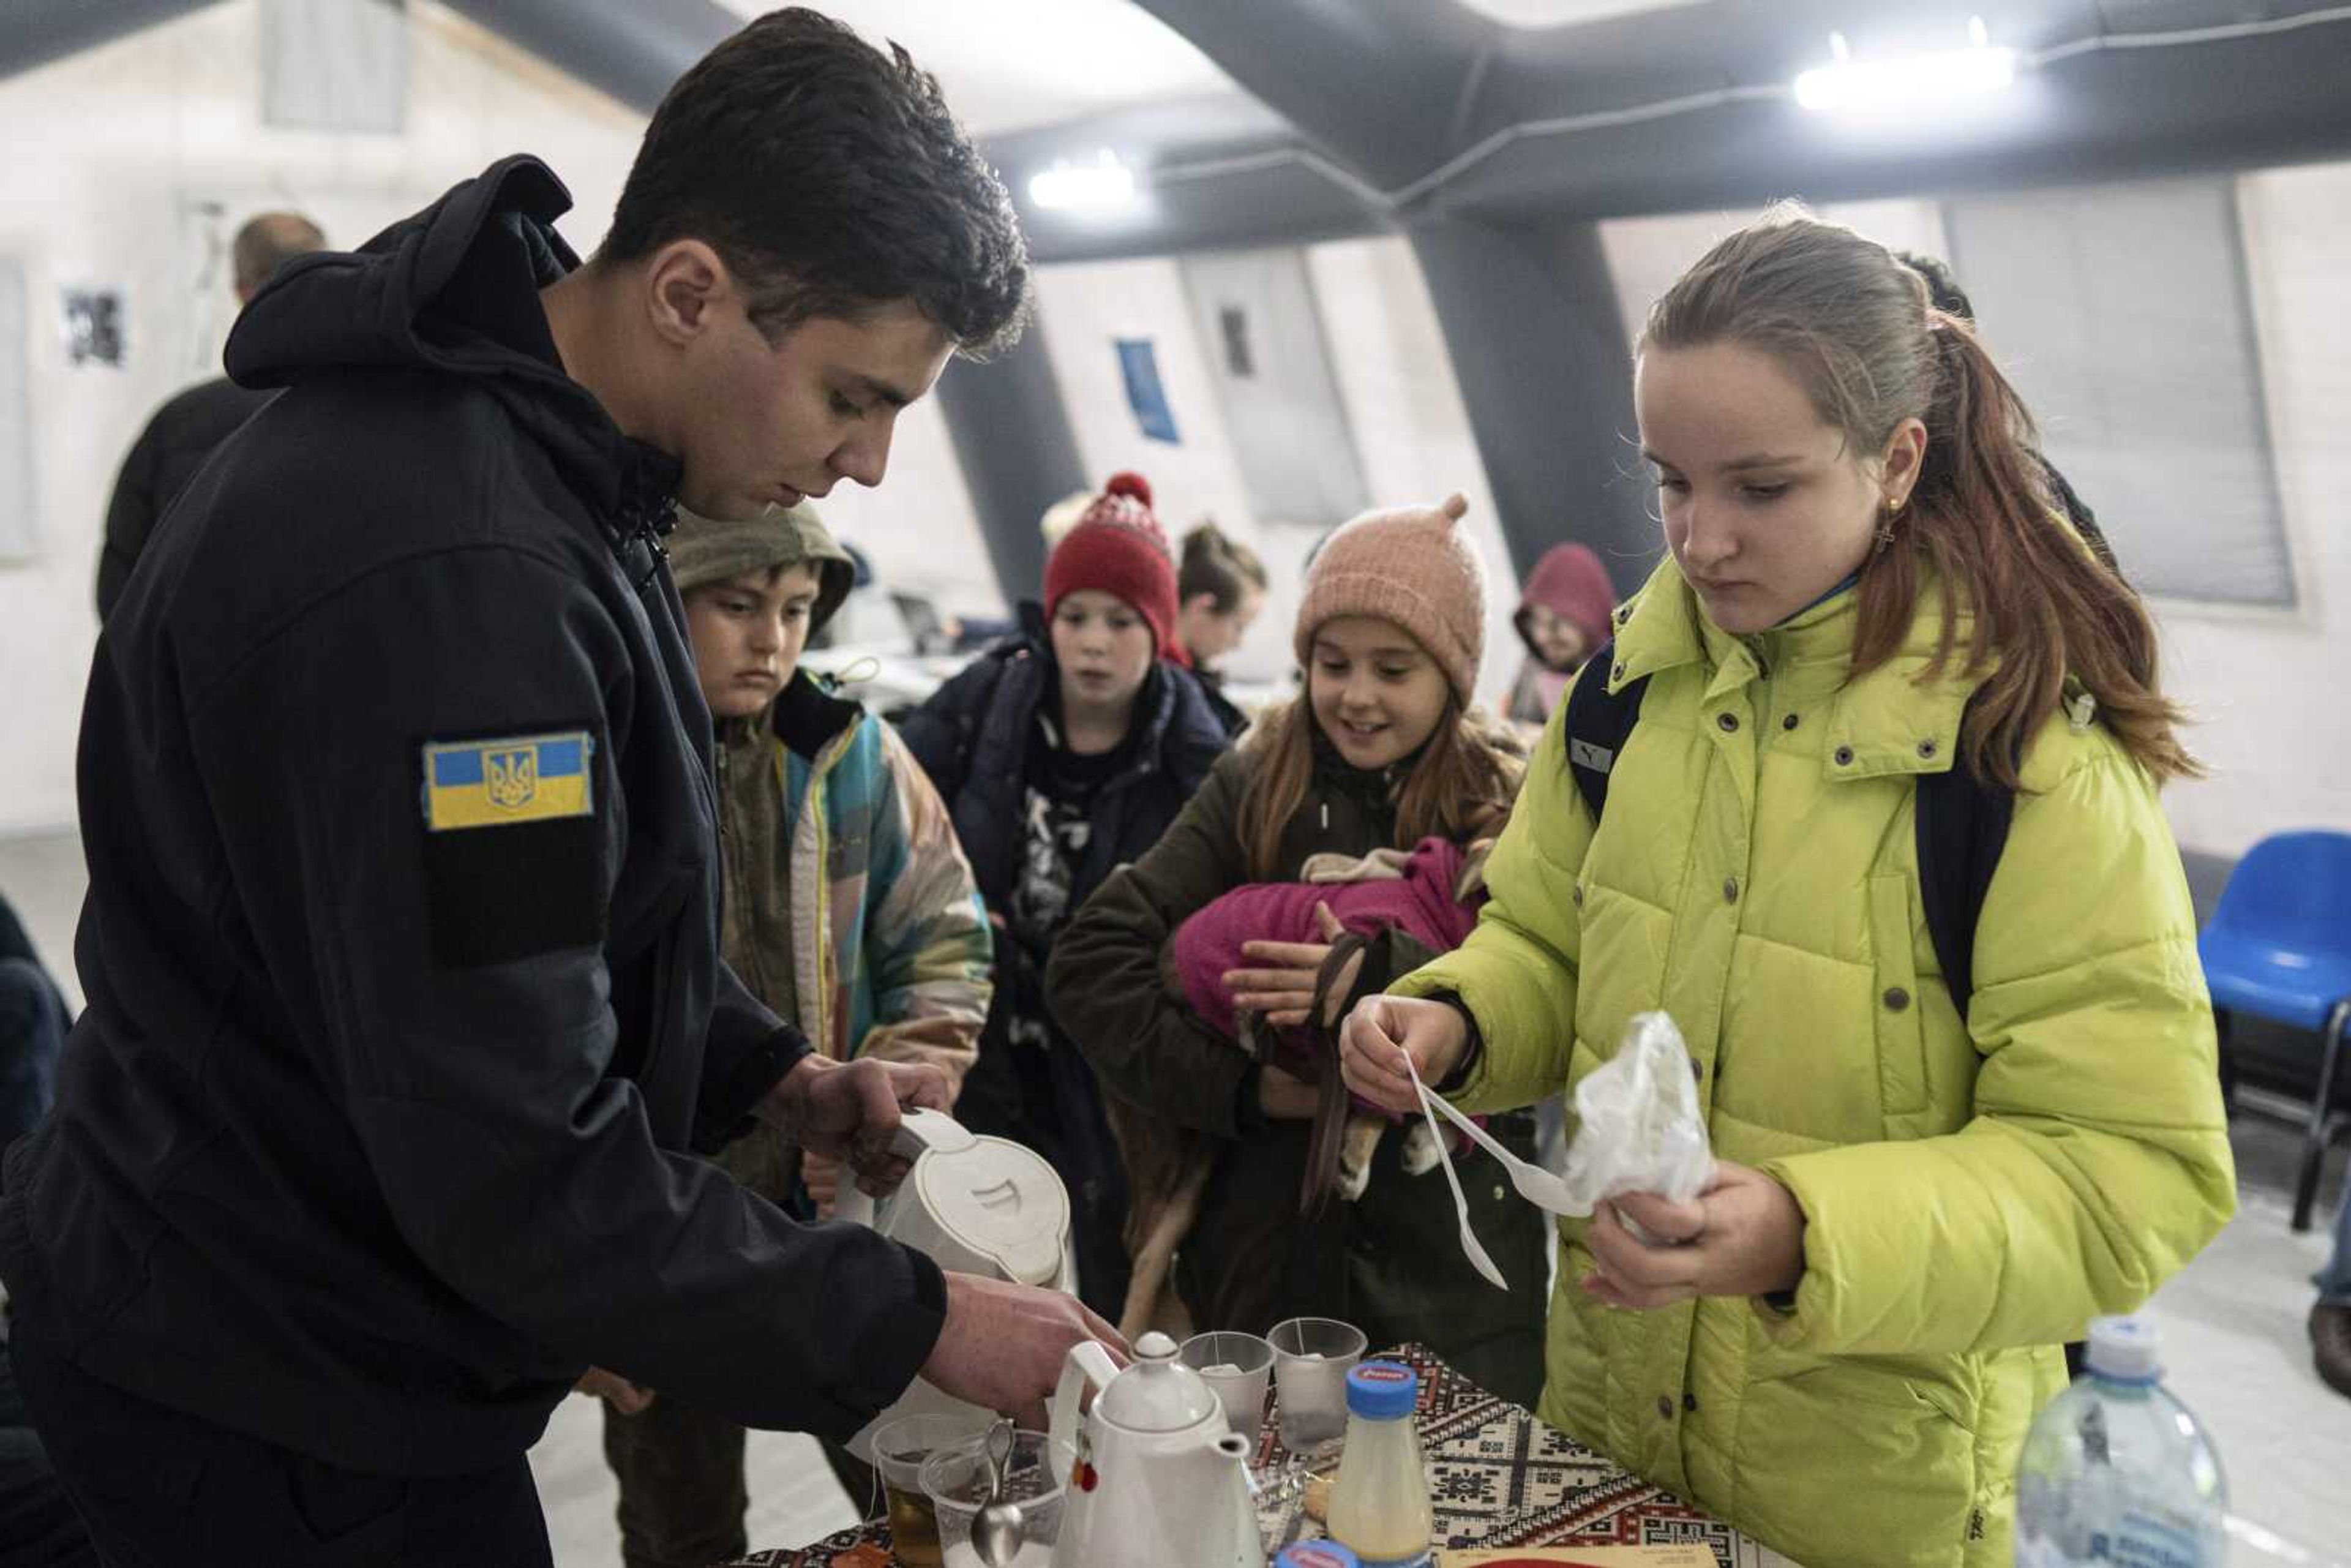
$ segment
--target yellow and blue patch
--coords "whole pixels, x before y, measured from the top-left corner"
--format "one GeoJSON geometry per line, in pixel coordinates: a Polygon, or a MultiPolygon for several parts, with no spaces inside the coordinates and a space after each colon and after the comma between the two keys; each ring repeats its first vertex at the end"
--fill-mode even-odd
{"type": "Polygon", "coordinates": [[[435,832],[590,816],[594,809],[590,768],[594,741],[584,730],[486,740],[428,744],[423,747],[425,818],[428,830],[435,832]]]}

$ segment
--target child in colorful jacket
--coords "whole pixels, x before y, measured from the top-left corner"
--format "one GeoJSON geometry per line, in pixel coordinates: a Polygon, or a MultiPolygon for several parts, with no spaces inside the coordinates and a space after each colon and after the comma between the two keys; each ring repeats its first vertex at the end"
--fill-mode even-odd
{"type": "MultiPolygon", "coordinates": [[[[683,516],[669,546],[704,692],[714,716],[723,875],[722,951],[736,972],[775,1012],[797,1024],[818,1051],[840,1060],[869,1055],[941,1066],[958,1085],[973,1062],[990,998],[991,933],[969,867],[938,794],[890,726],[797,664],[807,640],[847,597],[854,568],[807,503],[732,524],[683,516]]],[[[621,1481],[624,1554],[631,1564],[694,1567],[745,1553],[744,1429],[709,1412],[607,1385],[606,1454],[621,1481]]],[[[730,1144],[717,1161],[747,1186],[806,1218],[830,1217],[840,1176],[837,1164],[801,1155],[762,1127],[730,1144]]],[[[864,1479],[852,1458],[832,1451],[833,1467],[854,1494],[864,1479]]]]}

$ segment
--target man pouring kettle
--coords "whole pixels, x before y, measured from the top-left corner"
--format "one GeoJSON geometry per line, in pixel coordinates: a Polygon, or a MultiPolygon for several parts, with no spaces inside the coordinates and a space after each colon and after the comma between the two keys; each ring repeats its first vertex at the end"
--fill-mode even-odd
{"type": "Polygon", "coordinates": [[[66,1049],[57,1110],[6,1157],[0,1233],[18,1382],[56,1468],[108,1563],[549,1563],[548,1535],[524,1456],[563,1393],[590,1364],[745,1423],[847,1436],[914,1378],[998,1410],[1038,1410],[1072,1343],[1116,1335],[1067,1297],[957,1274],[855,1226],[800,1227],[700,1158],[756,1114],[883,1188],[904,1171],[891,1145],[902,1108],[946,1103],[933,1069],[820,1061],[718,962],[710,727],[659,543],[674,496],[706,516],[737,517],[883,476],[896,412],[928,391],[950,355],[1001,342],[1024,315],[1029,267],[1009,203],[922,71],[811,11],[756,20],[680,78],[653,118],[601,248],[582,266],[552,225],[569,200],[545,164],[508,158],[354,253],[310,256],[283,270],[239,319],[225,358],[240,382],[287,389],[224,446],[166,515],[102,632],[82,719],[78,789],[90,886],[76,951],[89,1005],[66,1049]]]}

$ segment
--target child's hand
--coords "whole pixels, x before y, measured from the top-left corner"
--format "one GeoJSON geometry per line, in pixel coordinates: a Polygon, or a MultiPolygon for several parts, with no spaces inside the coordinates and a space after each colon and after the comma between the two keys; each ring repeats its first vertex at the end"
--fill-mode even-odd
{"type": "Polygon", "coordinates": [[[1341,1029],[1340,1051],[1343,1078],[1351,1091],[1383,1110],[1405,1115],[1419,1114],[1421,1107],[1406,1066],[1406,1053],[1422,1083],[1434,1084],[1453,1072],[1468,1045],[1468,1024],[1460,1013],[1446,1002],[1374,995],[1366,998],[1349,1014],[1341,1029]]]}
{"type": "Polygon", "coordinates": [[[575,1391],[601,1398],[622,1416],[635,1416],[653,1404],[655,1396],[653,1391],[642,1388],[617,1375],[598,1367],[591,1367],[575,1383],[575,1391]]]}
{"type": "MultiPolygon", "coordinates": [[[[1332,942],[1343,934],[1345,928],[1324,903],[1316,904],[1317,924],[1326,939],[1322,944],[1257,940],[1243,944],[1243,956],[1270,967],[1228,970],[1221,978],[1236,1009],[1257,1012],[1276,1029],[1301,1027],[1309,1020],[1321,968],[1330,956],[1332,942]]],[[[1333,988],[1334,1000],[1330,1011],[1351,992],[1362,961],[1358,954],[1333,988]]],[[[1336,1022],[1335,1017],[1326,1017],[1325,1023],[1336,1022]]]]}
{"type": "Polygon", "coordinates": [[[1652,1194],[1620,1196],[1599,1204],[1586,1237],[1595,1269],[1581,1281],[1585,1291],[1611,1306],[1647,1311],[1700,1296],[1759,1296],[1793,1290],[1803,1277],[1805,1217],[1789,1188],[1761,1171],[1720,1161],[1713,1183],[1693,1202],[1680,1205],[1652,1194]],[[1654,1239],[1645,1244],[1625,1227],[1628,1218],[1654,1239]]]}

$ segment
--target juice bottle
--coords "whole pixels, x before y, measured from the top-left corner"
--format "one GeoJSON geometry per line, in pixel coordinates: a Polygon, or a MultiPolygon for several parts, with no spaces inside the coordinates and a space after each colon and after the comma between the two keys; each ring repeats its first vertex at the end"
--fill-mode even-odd
{"type": "Polygon", "coordinates": [[[1425,1461],[1415,1422],[1418,1381],[1416,1372],[1401,1363],[1371,1361],[1353,1368],[1347,1378],[1348,1424],[1342,1460],[1329,1511],[1330,1536],[1356,1553],[1364,1568],[1420,1568],[1428,1562],[1433,1534],[1433,1519],[1425,1461]]]}

